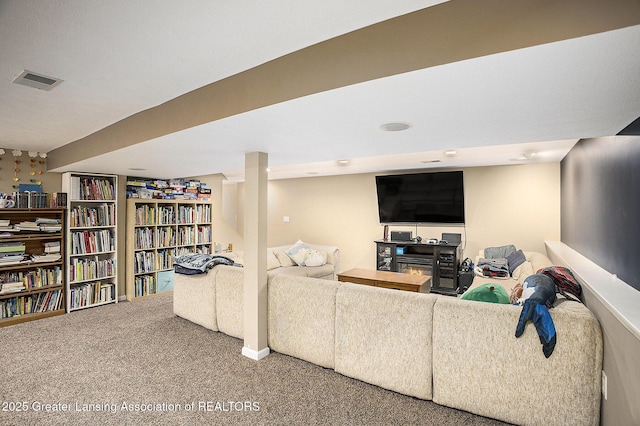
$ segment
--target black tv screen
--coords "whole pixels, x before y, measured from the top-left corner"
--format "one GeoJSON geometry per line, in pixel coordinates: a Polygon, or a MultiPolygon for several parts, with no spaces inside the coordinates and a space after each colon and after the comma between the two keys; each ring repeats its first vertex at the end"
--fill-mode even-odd
{"type": "Polygon", "coordinates": [[[450,172],[440,172],[376,176],[376,182],[380,223],[385,224],[401,223],[410,224],[426,223],[443,224],[461,224],[465,223],[463,171],[452,171],[450,172]]]}

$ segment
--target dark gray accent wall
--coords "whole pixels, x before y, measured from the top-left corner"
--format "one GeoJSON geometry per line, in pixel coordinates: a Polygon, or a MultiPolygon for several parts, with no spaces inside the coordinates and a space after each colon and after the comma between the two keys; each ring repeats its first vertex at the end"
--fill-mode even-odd
{"type": "Polygon", "coordinates": [[[640,136],[616,136],[604,138],[586,139],[578,142],[561,163],[561,240],[566,244],[633,287],[640,290],[640,136]]]}
{"type": "Polygon", "coordinates": [[[640,135],[640,117],[639,117],[620,132],[619,131],[618,135],[640,135]]]}

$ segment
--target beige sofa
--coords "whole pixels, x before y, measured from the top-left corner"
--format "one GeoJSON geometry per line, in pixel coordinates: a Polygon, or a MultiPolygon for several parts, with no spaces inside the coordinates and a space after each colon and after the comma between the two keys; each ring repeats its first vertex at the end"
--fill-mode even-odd
{"type": "MultiPolygon", "coordinates": [[[[313,278],[279,274],[268,276],[268,343],[271,350],[299,358],[336,371],[344,375],[404,394],[511,423],[527,425],[595,425],[599,423],[600,399],[600,373],[602,366],[602,338],[599,324],[590,311],[577,302],[561,301],[551,311],[558,337],[554,353],[547,359],[543,355],[535,328],[529,323],[522,337],[515,339],[515,329],[520,313],[520,307],[462,300],[455,297],[407,292],[313,278]]],[[[241,268],[218,266],[203,276],[176,275],[174,287],[174,313],[212,330],[243,338],[243,273],[241,268]]]]}
{"type": "MultiPolygon", "coordinates": [[[[340,252],[338,247],[332,246],[304,243],[311,248],[317,250],[324,255],[326,255],[326,264],[319,266],[298,266],[293,261],[285,252],[291,248],[294,244],[272,247],[267,249],[267,271],[270,276],[281,274],[336,280],[339,270],[340,252]]],[[[223,253],[223,255],[232,259],[237,263],[243,264],[243,252],[232,252],[230,253],[223,253]]]]}

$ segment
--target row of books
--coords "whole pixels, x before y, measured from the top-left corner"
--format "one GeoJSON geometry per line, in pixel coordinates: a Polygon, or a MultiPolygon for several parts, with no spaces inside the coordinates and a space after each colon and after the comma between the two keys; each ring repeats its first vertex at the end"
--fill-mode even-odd
{"type": "Polygon", "coordinates": [[[137,249],[145,249],[152,248],[156,246],[161,247],[168,247],[176,245],[176,234],[174,229],[170,227],[163,227],[158,229],[144,228],[137,228],[135,231],[136,240],[135,247],[137,249]]]}
{"type": "Polygon", "coordinates": [[[135,228],[136,245],[136,249],[143,249],[150,248],[154,247],[154,231],[150,228],[135,228]]]}
{"type": "Polygon", "coordinates": [[[79,282],[87,280],[111,277],[116,275],[116,259],[99,259],[75,258],[70,262],[69,269],[70,282],[79,282]]]}
{"type": "Polygon", "coordinates": [[[167,250],[159,250],[157,253],[157,266],[159,270],[165,270],[173,268],[173,260],[175,256],[174,250],[171,249],[167,250]]]}
{"type": "Polygon", "coordinates": [[[71,194],[72,200],[115,200],[115,189],[112,180],[107,178],[84,177],[78,176],[72,176],[72,186],[75,192],[71,194]]]}
{"type": "Polygon", "coordinates": [[[108,252],[115,250],[115,235],[113,229],[105,229],[98,231],[76,231],[72,232],[72,249],[71,254],[86,254],[108,252]]]}
{"type": "Polygon", "coordinates": [[[3,283],[20,282],[24,285],[26,289],[35,289],[53,285],[61,285],[63,281],[61,266],[56,266],[54,267],[40,267],[25,271],[6,271],[0,272],[0,281],[3,283]]]}
{"type": "Polygon", "coordinates": [[[205,223],[211,221],[211,209],[209,205],[204,206],[200,205],[196,206],[186,205],[178,205],[178,224],[184,224],[205,223]]]}
{"type": "Polygon", "coordinates": [[[135,253],[134,273],[145,273],[152,272],[156,270],[156,266],[155,253],[152,251],[141,251],[135,253]]]}
{"type": "Polygon", "coordinates": [[[151,275],[142,275],[136,277],[134,283],[134,297],[138,297],[145,296],[150,294],[154,294],[157,292],[157,288],[155,276],[151,275]]]}
{"type": "Polygon", "coordinates": [[[197,230],[197,241],[200,242],[205,242],[207,243],[212,241],[212,230],[210,226],[199,226],[197,230]]]}
{"type": "Polygon", "coordinates": [[[108,226],[115,226],[116,222],[116,209],[114,204],[108,204],[94,207],[76,206],[70,211],[69,220],[70,227],[85,227],[108,226]]]}
{"type": "Polygon", "coordinates": [[[10,318],[21,315],[53,311],[58,310],[63,308],[63,301],[64,299],[62,290],[55,290],[51,291],[45,292],[30,295],[18,296],[0,300],[1,305],[0,309],[1,313],[1,318],[10,318]]]}
{"type": "Polygon", "coordinates": [[[76,309],[86,307],[94,304],[114,301],[116,297],[114,283],[97,281],[98,282],[87,283],[72,287],[70,293],[70,305],[71,309],[76,309]]]}

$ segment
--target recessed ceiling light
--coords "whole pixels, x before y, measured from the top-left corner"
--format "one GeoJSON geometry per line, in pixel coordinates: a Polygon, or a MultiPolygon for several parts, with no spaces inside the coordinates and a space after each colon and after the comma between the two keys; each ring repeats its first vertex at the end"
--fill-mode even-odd
{"type": "Polygon", "coordinates": [[[129,168],[128,170],[135,171],[144,171],[148,169],[137,167],[131,167],[133,168],[129,168]]]}
{"type": "Polygon", "coordinates": [[[269,166],[267,169],[266,167],[266,172],[271,172],[272,170],[269,166]]]}
{"type": "Polygon", "coordinates": [[[391,131],[389,132],[401,131],[409,129],[412,125],[410,123],[406,122],[387,122],[389,123],[382,124],[379,128],[384,131],[391,131]]]}
{"type": "Polygon", "coordinates": [[[350,160],[344,159],[340,160],[338,160],[338,164],[341,165],[348,165],[350,162],[350,160]]]}
{"type": "Polygon", "coordinates": [[[534,159],[538,156],[538,153],[536,152],[526,152],[515,158],[512,158],[511,161],[526,161],[534,159]]]}
{"type": "Polygon", "coordinates": [[[457,151],[455,150],[448,150],[444,152],[446,156],[453,156],[457,154],[457,151]]]}
{"type": "Polygon", "coordinates": [[[436,159],[434,160],[421,160],[421,163],[437,163],[441,161],[442,160],[436,159]]]}

